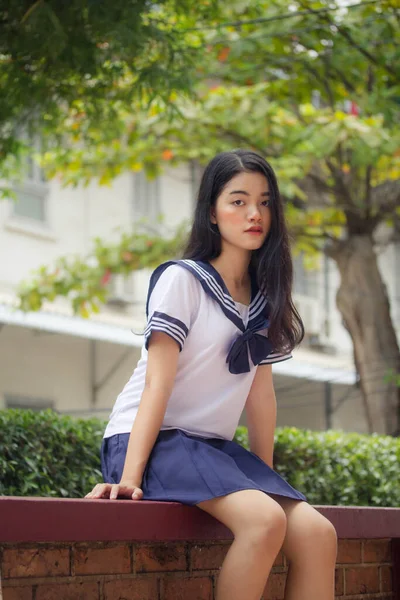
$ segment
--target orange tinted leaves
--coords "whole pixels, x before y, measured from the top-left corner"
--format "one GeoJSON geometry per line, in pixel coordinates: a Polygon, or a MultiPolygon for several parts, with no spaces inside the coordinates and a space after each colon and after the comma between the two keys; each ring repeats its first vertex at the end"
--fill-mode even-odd
{"type": "Polygon", "coordinates": [[[169,149],[167,149],[162,152],[162,158],[167,161],[172,159],[174,155],[173,151],[169,149]]]}
{"type": "Polygon", "coordinates": [[[227,59],[229,55],[231,50],[230,47],[225,47],[219,52],[217,57],[220,62],[225,62],[227,59]]]}

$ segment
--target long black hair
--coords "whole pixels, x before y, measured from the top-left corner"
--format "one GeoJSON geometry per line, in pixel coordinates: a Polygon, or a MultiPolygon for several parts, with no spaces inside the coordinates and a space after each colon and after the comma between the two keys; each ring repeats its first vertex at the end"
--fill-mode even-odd
{"type": "Polygon", "coordinates": [[[253,151],[239,149],[220,153],[211,160],[204,171],[199,188],[193,223],[183,258],[204,261],[209,261],[219,256],[221,252],[221,237],[217,226],[210,222],[211,208],[226,185],[233,177],[242,172],[255,172],[263,174],[268,181],[270,196],[271,224],[270,230],[261,248],[252,252],[249,269],[250,276],[255,278],[259,289],[268,299],[267,309],[270,322],[268,335],[276,352],[289,352],[304,338],[304,328],[301,318],[292,301],[293,268],[287,228],[281,199],[275,174],[270,164],[261,156],[253,151]]]}

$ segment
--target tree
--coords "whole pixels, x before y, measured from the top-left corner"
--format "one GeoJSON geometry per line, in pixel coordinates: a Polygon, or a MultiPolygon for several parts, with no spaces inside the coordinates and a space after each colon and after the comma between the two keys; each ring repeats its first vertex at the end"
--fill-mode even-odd
{"type": "MultiPolygon", "coordinates": [[[[237,146],[251,147],[270,159],[277,172],[287,204],[287,212],[299,248],[324,252],[336,262],[341,276],[337,304],[351,338],[370,430],[395,435],[400,433],[400,411],[399,390],[387,373],[400,372],[400,355],[385,286],[377,262],[377,247],[382,244],[382,225],[390,226],[384,243],[389,243],[398,223],[400,196],[399,72],[400,54],[394,42],[399,33],[399,12],[395,2],[365,2],[347,8],[310,0],[274,4],[255,1],[247,3],[242,10],[226,8],[226,23],[207,32],[207,52],[198,69],[203,69],[203,85],[197,85],[197,98],[175,100],[180,116],[171,121],[160,103],[150,111],[119,116],[130,131],[127,139],[116,137],[112,153],[108,145],[108,162],[101,172],[103,180],[126,168],[144,168],[153,175],[166,159],[172,164],[194,159],[204,162],[218,151],[237,146]]],[[[67,183],[97,176],[108,140],[94,137],[85,139],[89,146],[75,151],[70,144],[47,153],[44,158],[51,174],[62,172],[67,183]]],[[[32,290],[29,285],[20,296],[25,303],[32,290]]],[[[42,289],[39,280],[35,291],[42,289]]],[[[63,132],[69,137],[75,132],[63,132]]]]}
{"type": "MultiPolygon", "coordinates": [[[[156,3],[149,3],[144,0],[104,0],[97,2],[86,0],[71,0],[67,2],[52,0],[3,0],[0,7],[0,176],[5,179],[16,176],[21,168],[21,157],[30,145],[22,136],[41,135],[42,150],[63,144],[63,128],[79,129],[83,120],[88,133],[101,130],[102,139],[124,135],[124,130],[115,128],[121,121],[116,114],[132,112],[135,103],[142,107],[151,105],[157,99],[168,111],[170,94],[190,93],[193,84],[196,64],[202,45],[202,33],[192,30],[218,14],[215,0],[203,0],[195,3],[190,0],[161,0],[156,3]]],[[[4,187],[3,195],[8,196],[12,190],[4,187]]]]}

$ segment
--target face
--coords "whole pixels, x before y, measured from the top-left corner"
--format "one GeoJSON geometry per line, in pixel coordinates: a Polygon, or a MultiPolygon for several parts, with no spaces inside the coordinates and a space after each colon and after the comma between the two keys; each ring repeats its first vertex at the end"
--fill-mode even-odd
{"type": "Polygon", "coordinates": [[[248,250],[255,250],[261,247],[267,237],[271,224],[271,211],[269,207],[270,199],[267,179],[262,173],[244,172],[237,175],[230,180],[218,197],[215,205],[211,211],[211,222],[218,225],[223,243],[248,250]],[[258,231],[249,232],[249,228],[257,228],[258,231]]]}

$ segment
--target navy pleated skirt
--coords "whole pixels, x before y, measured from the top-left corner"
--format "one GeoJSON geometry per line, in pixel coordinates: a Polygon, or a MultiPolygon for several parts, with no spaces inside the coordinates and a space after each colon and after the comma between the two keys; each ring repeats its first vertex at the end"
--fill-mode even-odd
{"type": "MultiPolygon", "coordinates": [[[[143,500],[177,502],[190,505],[245,489],[254,489],[299,500],[306,500],[305,496],[294,488],[255,454],[247,450],[236,442],[217,438],[207,438],[189,434],[179,428],[160,431],[149,457],[142,479],[143,500]]],[[[103,439],[101,450],[101,466],[104,483],[119,483],[121,479],[130,433],[116,435],[103,439]]]]}

